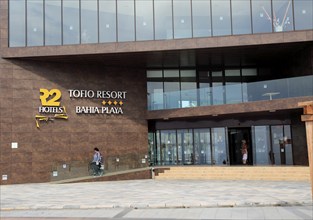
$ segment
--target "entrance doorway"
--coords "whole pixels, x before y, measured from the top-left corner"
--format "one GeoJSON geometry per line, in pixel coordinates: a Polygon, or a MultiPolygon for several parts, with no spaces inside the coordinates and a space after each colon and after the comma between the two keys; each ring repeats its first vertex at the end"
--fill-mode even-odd
{"type": "Polygon", "coordinates": [[[246,142],[248,146],[248,157],[247,164],[253,164],[252,152],[251,133],[251,129],[250,127],[247,127],[243,128],[229,128],[228,131],[229,148],[230,164],[233,165],[242,165],[242,154],[241,152],[242,140],[246,140],[246,142]]]}

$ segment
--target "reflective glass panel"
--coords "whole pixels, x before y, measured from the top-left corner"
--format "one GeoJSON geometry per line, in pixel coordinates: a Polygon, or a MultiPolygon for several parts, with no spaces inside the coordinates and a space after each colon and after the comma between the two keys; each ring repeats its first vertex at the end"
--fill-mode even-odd
{"type": "Polygon", "coordinates": [[[213,128],[211,129],[212,141],[213,165],[221,165],[226,164],[228,160],[227,156],[226,145],[226,139],[225,128],[213,128]]]}
{"type": "Polygon", "coordinates": [[[180,108],[180,99],[181,101],[180,94],[180,88],[179,81],[177,82],[164,82],[164,94],[165,108],[167,109],[176,108],[180,108]]]}
{"type": "Polygon", "coordinates": [[[155,137],[155,133],[151,132],[149,132],[148,135],[148,139],[149,155],[149,163],[150,167],[152,165],[157,165],[158,162],[157,157],[157,147],[155,137]]]}
{"type": "Polygon", "coordinates": [[[117,17],[118,23],[118,40],[119,42],[130,41],[135,41],[135,31],[134,12],[134,0],[124,0],[122,1],[117,1],[117,13],[118,19],[117,17]]]}
{"type": "Polygon", "coordinates": [[[256,165],[267,165],[272,164],[271,158],[269,152],[270,154],[270,131],[269,126],[254,126],[253,129],[253,140],[255,156],[254,154],[255,161],[254,159],[256,165]]]}
{"type": "Polygon", "coordinates": [[[99,0],[99,42],[116,42],[116,0],[99,0]]]}
{"type": "Polygon", "coordinates": [[[210,36],[212,35],[211,30],[211,22],[210,1],[196,0],[192,0],[192,11],[193,31],[193,37],[205,37],[210,36]]]}
{"type": "Polygon", "coordinates": [[[63,1],[63,44],[79,44],[80,42],[80,35],[79,8],[79,0],[65,0],[67,1],[63,1]]]}
{"type": "Polygon", "coordinates": [[[293,12],[292,4],[292,0],[273,0],[273,26],[274,32],[291,31],[294,29],[293,26],[293,17],[292,10],[293,12]]]}
{"type": "Polygon", "coordinates": [[[10,0],[9,3],[9,45],[10,47],[14,47],[25,46],[26,42],[25,43],[26,38],[25,36],[26,32],[25,21],[25,8],[26,4],[25,0],[10,0]]]}
{"type": "Polygon", "coordinates": [[[242,86],[240,82],[226,82],[225,90],[226,94],[226,102],[227,104],[242,103],[242,86]]]}
{"type": "Polygon", "coordinates": [[[176,138],[176,130],[164,130],[162,131],[161,132],[161,155],[162,165],[173,165],[178,163],[177,158],[176,138]]]}
{"type": "Polygon", "coordinates": [[[172,1],[170,0],[154,0],[155,24],[155,38],[156,40],[165,39],[173,39],[173,30],[172,11],[172,1]]]}
{"type": "Polygon", "coordinates": [[[182,70],[180,71],[181,77],[181,106],[182,108],[189,107],[196,107],[197,105],[197,90],[196,75],[196,71],[194,70],[182,70]]]}
{"type": "Polygon", "coordinates": [[[253,29],[253,33],[261,33],[272,32],[272,18],[271,1],[269,0],[256,0],[252,1],[252,13],[253,29]]]}
{"type": "Polygon", "coordinates": [[[194,129],[194,138],[195,158],[195,164],[212,164],[211,155],[211,137],[210,129],[194,129]]]}
{"type": "Polygon", "coordinates": [[[251,32],[251,18],[250,5],[250,1],[244,0],[233,0],[231,1],[232,5],[232,22],[233,34],[250,34],[251,32]]]}
{"type": "Polygon", "coordinates": [[[174,16],[174,38],[178,39],[179,38],[191,38],[192,36],[191,23],[191,4],[190,0],[173,0],[174,16]]]}
{"type": "Polygon", "coordinates": [[[43,44],[43,1],[41,0],[28,0],[27,3],[27,46],[42,46],[43,44]]]}
{"type": "Polygon", "coordinates": [[[135,1],[136,7],[136,39],[137,41],[146,40],[153,40],[154,38],[153,13],[153,1],[151,0],[137,0],[135,1]]]}
{"type": "Polygon", "coordinates": [[[216,0],[212,0],[212,17],[213,25],[212,30],[213,28],[213,36],[230,35],[231,35],[231,31],[230,4],[230,0],[222,0],[224,1],[216,0]]]}
{"type": "Polygon", "coordinates": [[[283,136],[284,138],[283,129],[283,125],[278,125],[280,126],[271,126],[272,148],[272,149],[270,152],[270,157],[272,161],[272,164],[279,165],[281,165],[281,153],[280,149],[282,144],[283,144],[283,136]]]}
{"type": "Polygon", "coordinates": [[[307,0],[294,0],[294,8],[295,24],[295,28],[296,30],[313,29],[313,1],[307,0]]]}
{"type": "Polygon", "coordinates": [[[195,157],[193,151],[193,134],[191,129],[184,129],[180,130],[177,130],[177,135],[178,153],[179,163],[187,165],[194,164],[194,161],[195,157]]]}
{"type": "Polygon", "coordinates": [[[61,0],[45,0],[45,45],[61,45],[62,43],[62,35],[61,10],[61,0]]]}
{"type": "Polygon", "coordinates": [[[97,43],[98,41],[98,5],[97,0],[81,0],[81,43],[97,43]]]}
{"type": "Polygon", "coordinates": [[[283,142],[285,154],[286,161],[286,165],[293,165],[293,159],[292,146],[291,129],[290,125],[284,125],[284,137],[283,142]]]}
{"type": "Polygon", "coordinates": [[[163,82],[149,82],[148,80],[147,84],[148,96],[149,110],[154,110],[163,109],[164,107],[163,100],[164,96],[163,91],[163,82]]]}

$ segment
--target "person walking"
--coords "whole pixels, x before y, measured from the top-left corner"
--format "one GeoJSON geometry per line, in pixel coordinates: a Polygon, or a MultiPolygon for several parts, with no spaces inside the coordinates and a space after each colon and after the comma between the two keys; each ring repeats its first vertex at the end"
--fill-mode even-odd
{"type": "Polygon", "coordinates": [[[100,175],[101,161],[101,156],[100,152],[98,148],[94,148],[94,152],[93,159],[91,163],[91,168],[94,176],[99,175],[100,175]]]}
{"type": "Polygon", "coordinates": [[[247,164],[248,154],[248,147],[246,141],[247,140],[242,140],[241,150],[242,156],[242,162],[245,166],[247,164]]]}

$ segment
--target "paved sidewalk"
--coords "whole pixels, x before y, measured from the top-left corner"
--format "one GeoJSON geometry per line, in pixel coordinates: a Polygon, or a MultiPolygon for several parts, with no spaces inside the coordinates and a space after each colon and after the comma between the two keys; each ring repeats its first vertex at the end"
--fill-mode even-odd
{"type": "Polygon", "coordinates": [[[255,214],[260,219],[266,219],[266,213],[271,212],[274,220],[284,216],[299,216],[295,219],[312,219],[312,202],[309,182],[243,181],[185,180],[134,180],[130,181],[98,182],[66,184],[54,184],[48,183],[36,184],[0,185],[1,217],[7,217],[11,215],[20,213],[20,217],[27,217],[27,214],[47,213],[43,216],[53,216],[57,217],[57,213],[74,217],[70,212],[81,213],[80,218],[86,215],[90,217],[93,212],[101,214],[102,218],[110,218],[118,216],[125,218],[143,218],[139,216],[149,218],[163,218],[163,213],[169,220],[171,216],[180,219],[191,219],[189,213],[193,213],[193,219],[204,219],[200,216],[210,216],[214,219],[224,214],[233,219],[238,216],[242,219],[251,219],[255,214]],[[222,210],[227,212],[220,212],[222,210]]]}

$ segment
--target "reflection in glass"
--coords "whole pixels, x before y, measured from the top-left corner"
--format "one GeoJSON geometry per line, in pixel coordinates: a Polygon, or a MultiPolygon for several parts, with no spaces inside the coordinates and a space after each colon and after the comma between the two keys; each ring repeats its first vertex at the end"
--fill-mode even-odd
{"type": "Polygon", "coordinates": [[[9,46],[12,47],[16,47],[25,46],[26,43],[25,40],[26,39],[25,34],[26,27],[25,26],[25,8],[26,4],[25,0],[10,0],[9,3],[9,37],[10,35],[9,42],[9,46]]]}
{"type": "Polygon", "coordinates": [[[157,148],[155,136],[155,133],[151,132],[149,132],[148,135],[148,147],[149,153],[148,151],[149,155],[149,165],[151,166],[156,165],[158,164],[157,155],[157,148]]]}
{"type": "Polygon", "coordinates": [[[272,18],[271,1],[269,0],[260,0],[256,1],[252,1],[252,12],[253,18],[252,16],[253,24],[253,33],[261,33],[272,32],[272,18]]]}
{"type": "Polygon", "coordinates": [[[303,0],[294,0],[294,9],[295,25],[295,29],[298,30],[313,29],[313,1],[303,0]]]}
{"type": "Polygon", "coordinates": [[[97,0],[81,0],[81,43],[97,43],[98,41],[98,5],[97,0]]]}
{"type": "Polygon", "coordinates": [[[116,42],[116,1],[114,0],[99,0],[99,42],[116,42]]]}
{"type": "Polygon", "coordinates": [[[161,131],[161,155],[162,165],[173,165],[178,163],[177,159],[176,140],[176,131],[174,130],[165,130],[161,131]]]}
{"type": "Polygon", "coordinates": [[[251,18],[250,5],[250,1],[244,0],[233,0],[231,1],[232,7],[232,22],[233,34],[250,34],[251,32],[251,18]]]}
{"type": "Polygon", "coordinates": [[[211,155],[211,137],[210,129],[194,129],[194,138],[195,158],[195,164],[207,164],[211,165],[212,164],[211,155]]]}
{"type": "Polygon", "coordinates": [[[210,1],[196,0],[192,0],[192,11],[193,31],[193,37],[205,37],[210,36],[212,35],[211,30],[210,1]]]}
{"type": "Polygon", "coordinates": [[[27,3],[27,46],[42,46],[43,44],[43,1],[39,0],[28,0],[27,3]]]}
{"type": "Polygon", "coordinates": [[[226,139],[225,128],[212,128],[211,131],[212,131],[211,136],[212,134],[212,145],[213,161],[213,165],[221,165],[226,164],[228,160],[227,156],[226,145],[226,139]]]}
{"type": "Polygon", "coordinates": [[[164,100],[163,86],[163,82],[147,82],[148,96],[149,110],[153,110],[164,109],[164,100]]]}
{"type": "Polygon", "coordinates": [[[227,104],[242,103],[242,86],[240,82],[226,82],[225,90],[226,94],[226,102],[227,104]]]}
{"type": "Polygon", "coordinates": [[[187,165],[194,164],[195,157],[193,151],[193,136],[192,129],[184,129],[180,130],[177,130],[177,139],[178,143],[177,144],[178,148],[179,162],[180,163],[187,165]]]}
{"type": "Polygon", "coordinates": [[[212,14],[213,28],[212,26],[213,32],[213,36],[231,35],[231,31],[230,4],[230,0],[222,0],[224,1],[216,0],[212,0],[212,14]]]}
{"type": "Polygon", "coordinates": [[[172,1],[170,0],[154,0],[155,20],[155,38],[156,40],[167,39],[173,39],[173,32],[172,13],[172,1]]]}
{"type": "Polygon", "coordinates": [[[144,40],[153,40],[154,36],[153,27],[153,1],[151,0],[137,0],[135,1],[136,7],[136,39],[137,41],[144,40]]]}
{"type": "Polygon", "coordinates": [[[63,44],[79,44],[80,42],[80,35],[79,14],[79,0],[66,0],[68,1],[63,1],[63,44]]]}
{"type": "Polygon", "coordinates": [[[118,22],[117,27],[118,25],[118,40],[119,42],[128,41],[134,41],[135,39],[135,31],[134,12],[134,0],[125,0],[121,1],[117,1],[117,13],[118,19],[117,17],[118,22]]]}
{"type": "Polygon", "coordinates": [[[284,137],[283,141],[285,152],[286,161],[286,165],[293,165],[293,161],[292,144],[291,133],[291,129],[290,125],[284,125],[284,137]]]}
{"type": "Polygon", "coordinates": [[[293,19],[292,10],[293,12],[292,5],[292,0],[273,0],[273,24],[274,32],[290,31],[293,30],[293,19]]]}
{"type": "Polygon", "coordinates": [[[253,128],[252,126],[253,132],[253,142],[251,142],[255,145],[253,146],[255,154],[254,156],[255,160],[254,160],[256,165],[266,165],[273,164],[273,156],[270,152],[271,147],[270,146],[270,131],[269,126],[254,126],[253,128]]]}
{"type": "Polygon", "coordinates": [[[191,24],[191,4],[190,0],[183,0],[185,1],[177,0],[173,0],[174,22],[174,37],[175,39],[182,38],[190,38],[192,37],[191,24]]]}
{"type": "Polygon", "coordinates": [[[194,70],[181,70],[180,75],[181,73],[181,106],[182,108],[189,107],[196,107],[197,105],[197,90],[196,92],[197,87],[196,80],[196,71],[194,70]]]}
{"type": "Polygon", "coordinates": [[[62,28],[61,19],[61,0],[45,0],[45,45],[61,45],[62,43],[62,37],[61,31],[62,33],[61,26],[62,28]]]}

